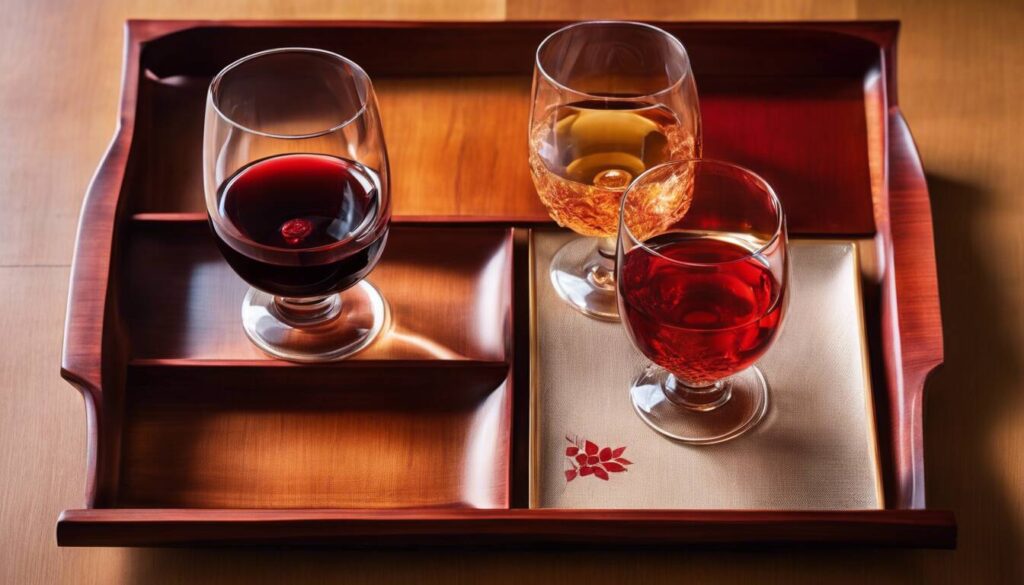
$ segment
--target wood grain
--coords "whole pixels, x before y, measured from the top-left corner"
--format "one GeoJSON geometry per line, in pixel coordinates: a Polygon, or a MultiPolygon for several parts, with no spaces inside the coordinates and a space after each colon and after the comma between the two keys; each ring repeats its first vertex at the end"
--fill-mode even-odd
{"type": "Polygon", "coordinates": [[[622,3],[568,2],[550,5],[452,0],[443,2],[218,2],[153,0],[82,3],[17,1],[6,6],[2,15],[0,104],[6,113],[0,173],[5,214],[0,219],[0,289],[9,301],[0,323],[7,333],[0,384],[0,583],[259,583],[345,581],[349,582],[570,581],[830,583],[1018,583],[1024,580],[1024,463],[1019,446],[1024,442],[1023,364],[1024,318],[1020,300],[1024,290],[1022,169],[1018,163],[1024,115],[1020,109],[1024,75],[1024,10],[1019,2],[844,1],[831,3],[789,1],[672,3],[649,1],[622,3]],[[731,552],[485,553],[254,551],[156,551],[113,549],[59,550],[54,547],[53,520],[60,509],[82,505],[84,430],[81,402],[56,375],[71,247],[82,193],[113,132],[121,58],[121,26],[125,17],[236,18],[499,18],[508,17],[809,18],[902,18],[901,104],[921,149],[932,198],[946,339],[946,365],[929,381],[925,446],[929,463],[929,505],[955,509],[962,522],[958,552],[841,552],[735,553],[731,552]]]}

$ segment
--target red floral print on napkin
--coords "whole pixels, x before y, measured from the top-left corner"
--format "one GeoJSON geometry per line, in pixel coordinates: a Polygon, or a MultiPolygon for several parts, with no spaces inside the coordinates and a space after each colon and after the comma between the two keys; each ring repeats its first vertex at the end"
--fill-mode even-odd
{"type": "Polygon", "coordinates": [[[565,455],[572,468],[564,470],[567,483],[581,476],[594,476],[605,481],[609,480],[609,473],[619,473],[627,471],[627,466],[633,463],[622,456],[626,447],[618,447],[613,449],[609,447],[602,448],[591,441],[577,437],[573,438],[567,435],[566,439],[570,445],[565,448],[565,455]]]}

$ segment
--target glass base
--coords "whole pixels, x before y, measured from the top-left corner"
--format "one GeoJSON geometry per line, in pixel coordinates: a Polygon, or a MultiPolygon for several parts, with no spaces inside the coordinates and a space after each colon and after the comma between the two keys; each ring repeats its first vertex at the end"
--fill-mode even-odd
{"type": "Polygon", "coordinates": [[[618,321],[619,317],[614,279],[615,270],[613,246],[610,257],[600,253],[598,240],[594,238],[577,238],[561,247],[552,259],[549,272],[554,289],[570,306],[591,317],[608,321],[618,321]]]}
{"type": "Polygon", "coordinates": [[[388,306],[381,294],[373,285],[365,280],[345,291],[326,297],[314,299],[283,299],[253,288],[247,292],[242,305],[242,320],[245,331],[250,340],[264,352],[280,359],[304,363],[334,361],[346,358],[367,347],[385,328],[389,320],[388,306]]]}
{"type": "Polygon", "coordinates": [[[634,380],[630,393],[634,408],[642,420],[655,430],[668,437],[687,444],[702,445],[721,443],[737,437],[756,426],[764,417],[768,409],[769,391],[767,382],[762,372],[757,367],[751,367],[706,389],[691,389],[678,382],[668,371],[656,366],[650,366],[634,380]]]}

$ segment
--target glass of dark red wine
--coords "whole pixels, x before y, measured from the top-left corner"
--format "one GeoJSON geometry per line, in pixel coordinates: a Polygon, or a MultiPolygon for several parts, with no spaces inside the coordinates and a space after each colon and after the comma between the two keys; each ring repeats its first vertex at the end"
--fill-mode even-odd
{"type": "Polygon", "coordinates": [[[238,275],[251,285],[242,305],[242,323],[249,338],[264,352],[293,362],[320,362],[345,358],[369,345],[386,326],[389,308],[378,290],[363,278],[377,265],[389,233],[390,204],[388,159],[373,87],[365,71],[349,59],[327,51],[305,48],[283,48],[252,54],[229,65],[214,78],[208,92],[203,150],[205,191],[210,225],[222,254],[238,275]]]}
{"type": "Polygon", "coordinates": [[[622,321],[635,346],[654,363],[634,380],[630,393],[635,410],[647,424],[668,437],[690,444],[715,444],[735,438],[760,423],[768,409],[769,386],[762,372],[754,364],[775,340],[786,312],[788,268],[786,223],[781,204],[768,182],[752,172],[734,164],[709,160],[686,160],[664,163],[645,172],[626,191],[621,206],[617,263],[618,302],[622,321]]]}

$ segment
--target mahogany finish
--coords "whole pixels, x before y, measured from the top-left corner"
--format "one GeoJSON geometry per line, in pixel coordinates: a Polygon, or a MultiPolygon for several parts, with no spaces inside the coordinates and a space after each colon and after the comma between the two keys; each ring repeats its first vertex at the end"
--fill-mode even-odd
{"type": "Polygon", "coordinates": [[[706,155],[735,159],[762,174],[778,188],[795,235],[874,237],[880,270],[865,284],[888,510],[873,512],[525,510],[527,462],[528,305],[523,297],[524,239],[513,233],[548,220],[531,186],[525,161],[529,82],[534,48],[558,23],[191,22],[133,21],[128,26],[121,124],[84,201],[69,298],[62,372],[85,396],[89,426],[88,509],[66,511],[57,525],[61,545],[139,545],[325,543],[376,545],[451,544],[833,543],[951,547],[956,539],[952,513],[925,510],[920,408],[924,378],[943,359],[928,199],[922,170],[895,98],[894,53],[897,24],[884,22],[780,24],[661,23],[686,43],[697,75],[705,124],[706,155]],[[383,261],[371,275],[395,308],[395,330],[356,359],[323,366],[295,366],[266,358],[248,344],[236,319],[243,285],[220,258],[205,231],[199,155],[205,84],[227,62],[254,51],[288,44],[334,49],[361,63],[376,80],[392,162],[396,224],[383,261]]]}

